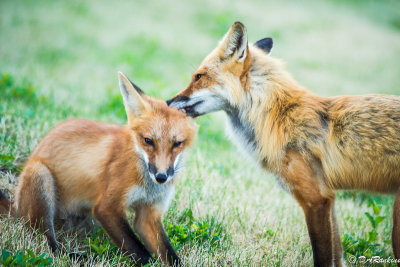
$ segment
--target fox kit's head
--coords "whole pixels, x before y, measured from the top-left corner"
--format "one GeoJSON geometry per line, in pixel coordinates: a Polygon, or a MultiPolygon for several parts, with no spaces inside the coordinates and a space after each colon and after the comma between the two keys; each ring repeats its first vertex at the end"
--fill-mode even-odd
{"type": "Polygon", "coordinates": [[[144,165],[146,171],[154,182],[161,184],[171,180],[180,168],[183,152],[192,142],[196,134],[198,128],[193,119],[187,116],[176,108],[168,107],[164,101],[154,99],[149,97],[140,89],[121,73],[119,73],[119,83],[128,119],[127,128],[131,132],[135,149],[144,165]]]}
{"type": "MultiPolygon", "coordinates": [[[[190,84],[173,98],[167,101],[168,105],[176,107],[185,111],[189,116],[196,117],[211,112],[221,110],[226,110],[233,106],[242,98],[244,93],[249,90],[249,75],[251,64],[251,56],[247,39],[246,27],[241,22],[235,22],[231,27],[217,47],[207,56],[193,75],[190,84]]],[[[266,56],[272,48],[272,38],[265,38],[260,40],[250,47],[254,53],[262,54],[266,56]]]]}

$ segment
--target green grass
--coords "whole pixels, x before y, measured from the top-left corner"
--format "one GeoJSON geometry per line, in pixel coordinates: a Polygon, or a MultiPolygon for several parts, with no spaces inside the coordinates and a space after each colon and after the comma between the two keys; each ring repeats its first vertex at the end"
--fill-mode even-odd
{"type": "MultiPolygon", "coordinates": [[[[246,24],[251,42],[269,36],[274,37],[275,45],[272,55],[287,61],[287,68],[300,83],[319,95],[383,93],[400,95],[400,29],[399,18],[400,2],[395,0],[369,1],[354,0],[306,1],[208,1],[197,2],[178,0],[173,2],[153,1],[51,1],[22,1],[2,0],[0,4],[0,188],[11,196],[21,166],[46,132],[59,122],[72,117],[78,117],[124,124],[125,117],[117,82],[117,71],[123,72],[150,95],[167,99],[185,87],[197,65],[215,46],[233,21],[240,20],[246,24]]],[[[251,266],[311,266],[312,252],[302,212],[292,197],[281,189],[273,176],[263,171],[233,146],[224,133],[224,114],[216,113],[199,118],[200,129],[196,143],[187,158],[186,167],[178,180],[175,197],[164,219],[165,226],[174,246],[187,266],[217,265],[251,266]]],[[[390,241],[392,220],[393,196],[374,196],[368,193],[339,192],[336,204],[339,225],[346,256],[371,255],[392,256],[390,241]]],[[[55,266],[79,266],[76,261],[71,262],[66,255],[55,256],[50,253],[44,236],[25,227],[23,222],[1,217],[0,222],[0,249],[7,251],[2,260],[40,261],[49,256],[55,266]]],[[[86,265],[131,265],[130,261],[115,247],[101,229],[88,234],[81,231],[58,231],[58,240],[69,250],[87,253],[86,265]]]]}
{"type": "Polygon", "coordinates": [[[32,250],[26,249],[25,253],[19,250],[17,252],[13,253],[9,251],[3,249],[1,252],[0,264],[1,263],[5,266],[49,266],[53,263],[53,259],[46,254],[47,253],[42,253],[41,255],[37,256],[35,254],[32,250]]]}

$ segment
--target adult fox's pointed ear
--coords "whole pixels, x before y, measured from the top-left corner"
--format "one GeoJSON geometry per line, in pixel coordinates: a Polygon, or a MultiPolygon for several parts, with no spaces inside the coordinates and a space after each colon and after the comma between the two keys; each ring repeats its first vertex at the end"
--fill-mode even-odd
{"type": "Polygon", "coordinates": [[[139,116],[144,113],[147,108],[149,108],[149,105],[143,97],[144,93],[141,89],[131,82],[123,73],[119,72],[119,85],[128,119],[128,123],[131,123],[134,118],[139,116]]]}
{"type": "Polygon", "coordinates": [[[269,38],[264,38],[256,42],[254,45],[259,48],[263,50],[268,55],[270,54],[273,46],[273,39],[268,37],[269,38]]]}
{"type": "Polygon", "coordinates": [[[231,27],[224,37],[221,43],[223,47],[224,51],[223,57],[226,58],[234,57],[240,62],[244,61],[247,55],[248,51],[248,45],[247,32],[245,26],[240,22],[235,22],[231,27]]]}

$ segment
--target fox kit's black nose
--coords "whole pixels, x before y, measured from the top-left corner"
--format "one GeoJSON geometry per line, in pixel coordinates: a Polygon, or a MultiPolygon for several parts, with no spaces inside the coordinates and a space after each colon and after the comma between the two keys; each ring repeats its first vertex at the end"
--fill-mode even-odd
{"type": "Polygon", "coordinates": [[[161,184],[165,182],[166,182],[167,179],[167,175],[164,173],[157,173],[155,177],[157,182],[161,184]]]}

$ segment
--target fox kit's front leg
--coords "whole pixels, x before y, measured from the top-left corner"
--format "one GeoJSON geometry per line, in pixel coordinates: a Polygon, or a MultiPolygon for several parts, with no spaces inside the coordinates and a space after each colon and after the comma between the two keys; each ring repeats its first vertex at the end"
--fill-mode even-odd
{"type": "Polygon", "coordinates": [[[126,219],[124,210],[120,210],[116,207],[115,203],[109,199],[103,198],[98,204],[93,207],[93,214],[95,218],[99,221],[101,225],[109,235],[115,244],[120,247],[124,251],[129,253],[136,262],[140,265],[144,265],[151,262],[152,258],[150,254],[143,245],[138,239],[135,235],[126,219]]]}
{"type": "Polygon", "coordinates": [[[296,152],[289,152],[286,157],[283,167],[282,175],[288,184],[295,198],[302,208],[304,212],[313,251],[314,266],[342,266],[341,256],[334,253],[341,254],[341,247],[340,240],[335,218],[332,212],[334,203],[334,195],[327,194],[323,191],[315,174],[309,164],[307,164],[300,154],[296,152]]]}
{"type": "Polygon", "coordinates": [[[154,253],[161,258],[164,263],[175,266],[181,265],[181,262],[179,258],[172,247],[168,238],[166,234],[161,220],[162,216],[162,211],[158,209],[156,205],[152,204],[143,204],[135,207],[135,217],[134,226],[135,230],[143,240],[148,250],[152,253],[154,253]]]}

